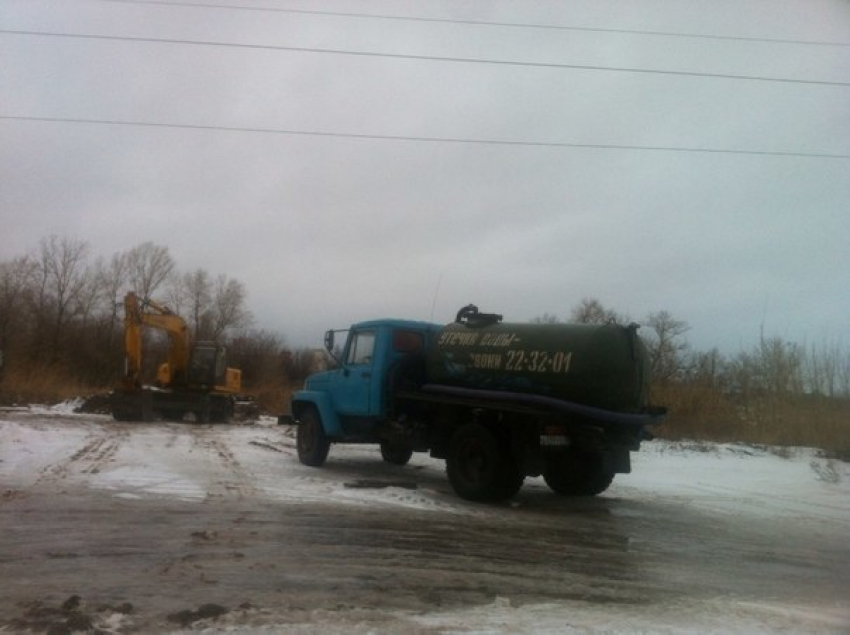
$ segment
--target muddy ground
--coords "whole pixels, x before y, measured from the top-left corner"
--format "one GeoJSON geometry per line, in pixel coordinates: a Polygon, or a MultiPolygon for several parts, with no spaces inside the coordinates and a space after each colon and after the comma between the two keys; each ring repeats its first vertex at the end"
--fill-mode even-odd
{"type": "Polygon", "coordinates": [[[842,630],[850,584],[850,547],[839,521],[743,512],[739,509],[683,505],[681,500],[612,490],[592,500],[555,497],[539,483],[530,483],[514,501],[493,507],[456,500],[438,463],[423,458],[402,469],[334,447],[327,469],[315,470],[297,465],[290,431],[274,426],[199,426],[188,424],[118,424],[100,417],[35,416],[26,412],[6,412],[0,418],[5,431],[0,487],[0,630],[18,632],[228,630],[447,632],[487,629],[522,631],[597,628],[664,630],[686,627],[714,630],[746,627],[842,630]],[[495,624],[485,617],[496,613],[505,617],[495,624]]]}

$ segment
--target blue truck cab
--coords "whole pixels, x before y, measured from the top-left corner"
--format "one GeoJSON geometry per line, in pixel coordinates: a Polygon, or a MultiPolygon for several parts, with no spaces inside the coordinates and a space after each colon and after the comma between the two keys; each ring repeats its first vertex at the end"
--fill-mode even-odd
{"type": "MultiPolygon", "coordinates": [[[[303,458],[306,447],[307,464],[322,465],[327,455],[328,445],[334,441],[373,443],[382,441],[381,432],[391,415],[392,406],[390,396],[394,371],[400,364],[414,360],[421,360],[430,341],[442,327],[428,322],[393,319],[381,319],[357,323],[347,329],[348,335],[335,369],[314,374],[307,378],[304,388],[292,396],[292,416],[299,424],[299,449],[303,458]]],[[[346,331],[327,331],[324,344],[330,352],[334,349],[335,334],[346,331]]],[[[396,464],[405,454],[409,460],[408,450],[396,448],[396,464]]],[[[391,451],[382,444],[382,450],[391,451]]]]}

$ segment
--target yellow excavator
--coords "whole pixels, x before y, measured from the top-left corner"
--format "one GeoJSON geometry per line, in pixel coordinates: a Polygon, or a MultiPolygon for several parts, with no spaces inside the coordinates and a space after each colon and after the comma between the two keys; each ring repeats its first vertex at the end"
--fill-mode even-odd
{"type": "Polygon", "coordinates": [[[227,367],[225,347],[212,342],[191,342],[186,321],[166,306],[150,299],[140,299],[132,291],[124,297],[124,339],[126,359],[125,375],[109,397],[113,418],[120,421],[150,421],[158,419],[182,421],[186,415],[192,415],[197,422],[227,422],[234,413],[235,396],[241,389],[241,370],[227,367]],[[143,332],[147,328],[163,331],[168,335],[169,343],[167,361],[158,366],[155,385],[147,386],[142,383],[143,332]]]}

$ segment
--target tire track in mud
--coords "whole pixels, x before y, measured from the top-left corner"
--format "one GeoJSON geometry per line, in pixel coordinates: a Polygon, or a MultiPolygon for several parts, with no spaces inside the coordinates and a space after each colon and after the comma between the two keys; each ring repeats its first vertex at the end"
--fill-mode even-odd
{"type": "Polygon", "coordinates": [[[173,448],[181,436],[176,429],[170,428],[170,434],[163,447],[164,449],[169,450],[173,448]]]}
{"type": "Polygon", "coordinates": [[[248,444],[268,450],[279,453],[292,456],[297,456],[297,452],[294,447],[294,443],[287,443],[267,438],[263,438],[253,439],[248,441],[248,444]]]}
{"type": "Polygon", "coordinates": [[[84,444],[69,457],[41,468],[39,475],[33,486],[41,486],[66,480],[71,476],[76,474],[85,476],[97,474],[112,461],[129,434],[126,429],[118,428],[103,428],[85,438],[84,444]]]}
{"type": "Polygon", "coordinates": [[[210,435],[210,429],[192,429],[195,447],[211,456],[216,457],[217,461],[225,471],[224,475],[213,475],[207,492],[206,501],[234,496],[239,500],[251,499],[257,495],[258,491],[254,484],[254,480],[250,472],[245,469],[224,441],[210,435]]]}

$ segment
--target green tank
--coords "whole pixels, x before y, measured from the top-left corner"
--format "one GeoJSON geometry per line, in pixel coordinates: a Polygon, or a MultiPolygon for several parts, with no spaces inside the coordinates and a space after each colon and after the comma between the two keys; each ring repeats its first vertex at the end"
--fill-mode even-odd
{"type": "Polygon", "coordinates": [[[436,334],[425,358],[428,383],[462,388],[537,395],[600,409],[624,413],[639,413],[649,404],[649,362],[646,348],[637,334],[638,325],[616,325],[502,323],[500,315],[480,313],[471,305],[459,311],[456,322],[446,326],[436,334]]]}

